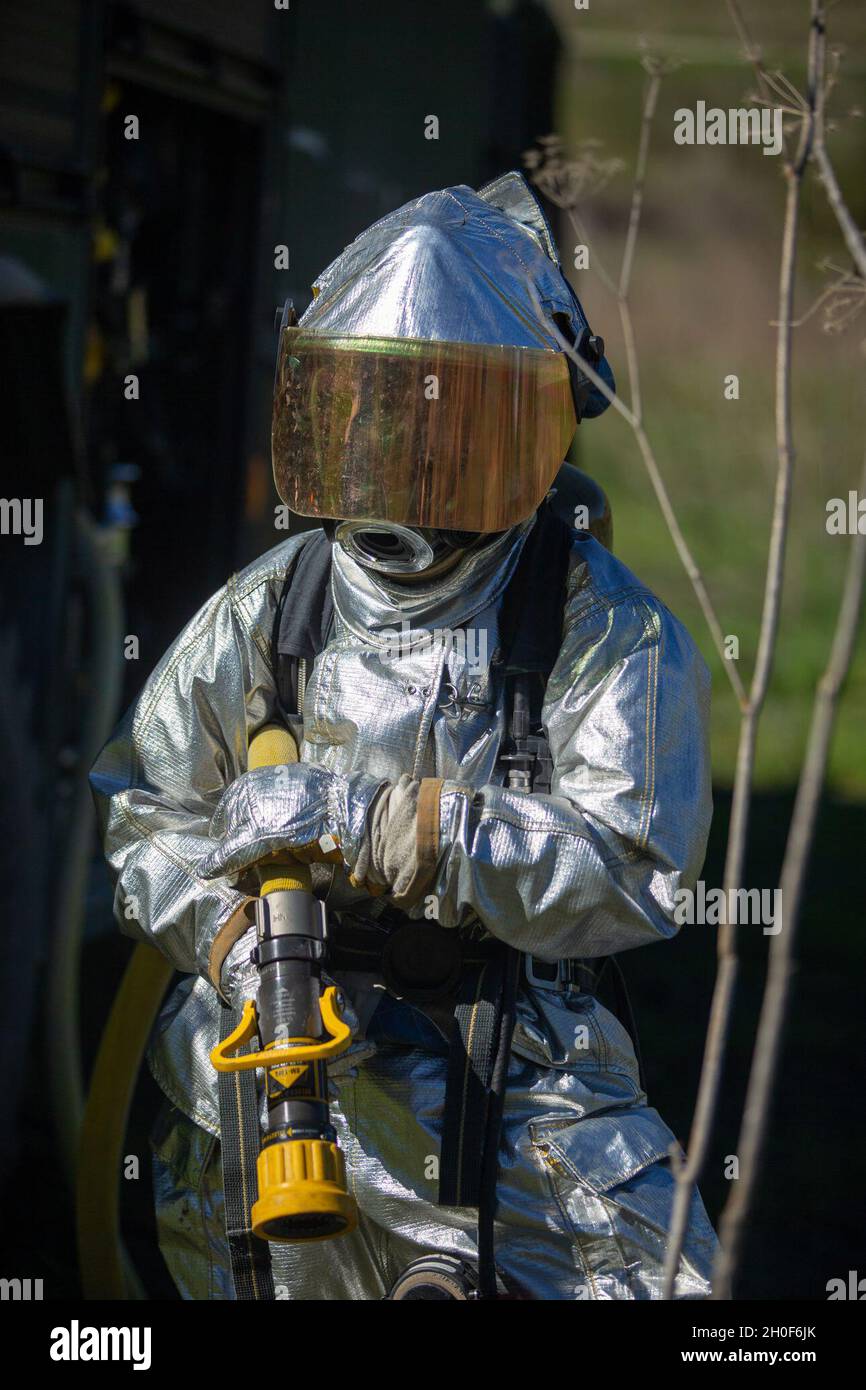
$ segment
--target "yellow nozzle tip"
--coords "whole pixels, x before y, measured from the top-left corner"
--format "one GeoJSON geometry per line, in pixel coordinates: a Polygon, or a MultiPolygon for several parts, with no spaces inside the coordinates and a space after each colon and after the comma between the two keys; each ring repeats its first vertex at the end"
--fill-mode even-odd
{"type": "Polygon", "coordinates": [[[323,1140],[297,1139],[271,1142],[261,1149],[257,1163],[259,1197],[252,1209],[253,1232],[261,1238],[280,1243],[322,1240],[348,1234],[357,1227],[358,1215],[355,1199],[347,1190],[345,1165],[342,1153],[336,1144],[323,1140]]]}

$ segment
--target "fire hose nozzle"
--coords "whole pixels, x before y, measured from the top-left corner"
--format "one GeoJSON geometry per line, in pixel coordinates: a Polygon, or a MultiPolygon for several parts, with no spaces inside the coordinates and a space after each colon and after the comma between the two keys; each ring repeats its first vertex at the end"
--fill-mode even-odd
{"type": "MultiPolygon", "coordinates": [[[[326,1063],[350,1049],[352,1032],[341,1016],[337,987],[321,988],[321,968],[326,932],[323,909],[312,896],[309,867],[281,853],[260,866],[260,893],[256,913],[258,943],[252,957],[259,971],[258,1003],[246,1000],[238,1026],[211,1051],[211,1061],[217,1072],[232,1073],[264,1069],[268,1116],[256,1167],[258,1194],[251,1211],[251,1228],[257,1237],[276,1242],[323,1240],[351,1232],[358,1223],[357,1205],[348,1190],[345,1162],[330,1121],[326,1063]],[[255,1036],[260,1040],[257,1052],[240,1052],[255,1036]]],[[[260,731],[249,745],[249,768],[286,764],[298,761],[297,745],[283,726],[270,726],[260,731]]]]}

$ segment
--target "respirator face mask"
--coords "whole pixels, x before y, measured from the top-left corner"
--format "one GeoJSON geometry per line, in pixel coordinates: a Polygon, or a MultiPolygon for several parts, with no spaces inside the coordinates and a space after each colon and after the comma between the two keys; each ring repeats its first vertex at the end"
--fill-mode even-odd
{"type": "Polygon", "coordinates": [[[493,538],[468,531],[446,531],[429,528],[415,528],[387,522],[357,521],[344,521],[336,525],[333,536],[354,561],[363,567],[393,578],[432,578],[450,568],[464,553],[493,538]]]}

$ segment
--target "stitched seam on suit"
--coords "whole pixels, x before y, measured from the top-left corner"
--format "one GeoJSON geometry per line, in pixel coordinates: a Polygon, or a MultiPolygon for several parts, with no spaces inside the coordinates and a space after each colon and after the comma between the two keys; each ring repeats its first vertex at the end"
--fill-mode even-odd
{"type": "Polygon", "coordinates": [[[561,836],[584,841],[595,847],[595,842],[592,837],[578,830],[560,826],[541,825],[536,822],[531,822],[497,808],[484,808],[479,813],[478,825],[486,821],[494,820],[526,833],[548,835],[561,836]]]}
{"type": "Polygon", "coordinates": [[[592,580],[587,578],[580,588],[590,591],[586,602],[573,608],[567,605],[564,617],[564,627],[565,631],[582,624],[584,620],[598,611],[612,611],[622,606],[627,600],[635,598],[644,603],[648,602],[648,591],[637,585],[632,585],[606,592],[602,592],[596,589],[592,580]]]}
{"type": "MultiPolygon", "coordinates": [[[[578,1229],[572,1219],[559,1187],[565,1180],[561,1171],[557,1171],[545,1158],[545,1152],[538,1141],[530,1135],[530,1142],[540,1165],[552,1200],[559,1212],[565,1228],[566,1237],[577,1254],[585,1276],[588,1280],[593,1292],[593,1296],[597,1298],[597,1288],[594,1273],[584,1256],[582,1234],[578,1229]]],[[[574,1187],[569,1174],[568,1179],[574,1187]]],[[[556,1151],[557,1159],[560,1154],[556,1151]]]]}
{"type": "MultiPolygon", "coordinates": [[[[621,1273],[628,1289],[633,1290],[628,1259],[616,1217],[623,1208],[606,1193],[599,1193],[581,1178],[573,1176],[574,1169],[564,1160],[564,1171],[559,1169],[559,1181],[588,1195],[589,1199],[600,1203],[608,1222],[608,1229],[605,1238],[613,1241],[619,1254],[621,1273]]],[[[581,1260],[590,1275],[592,1286],[596,1287],[594,1278],[584,1260],[581,1246],[584,1238],[599,1239],[597,1233],[581,1232],[571,1216],[564,1196],[560,1197],[559,1186],[548,1165],[544,1165],[548,1168],[548,1177],[556,1203],[572,1235],[573,1243],[580,1254],[581,1260]]],[[[666,1234],[665,1228],[659,1228],[653,1222],[627,1209],[630,1217],[643,1226],[664,1238],[666,1234]]],[[[557,1159],[561,1159],[561,1153],[553,1145],[557,1159]]],[[[653,1166],[647,1163],[646,1168],[653,1166]]]]}
{"type": "MultiPolygon", "coordinates": [[[[669,1162],[665,1152],[660,1152],[650,1157],[643,1157],[621,1175],[617,1175],[616,1180],[607,1184],[604,1189],[595,1188],[579,1171],[574,1163],[557,1143],[555,1139],[547,1139],[550,1149],[554,1152],[564,1171],[580,1186],[597,1197],[607,1197],[610,1191],[627,1183],[657,1163],[669,1162]]],[[[615,1107],[608,1111],[595,1112],[591,1115],[573,1122],[578,1125],[594,1118],[616,1118],[620,1107],[615,1107]]],[[[665,1227],[657,1227],[648,1218],[646,1224],[665,1235],[665,1227]]],[[[621,1117],[627,1121],[627,1113],[621,1117]]]]}
{"type": "Polygon", "coordinates": [[[175,1090],[171,1081],[165,1076],[152,1053],[148,1052],[146,1059],[149,1070],[154,1081],[165,1096],[180,1112],[209,1134],[215,1137],[213,1118],[204,1114],[195,1104],[190,1104],[188,1100],[182,1098],[175,1090]]]}
{"type": "MultiPolygon", "coordinates": [[[[606,867],[613,867],[628,860],[633,857],[633,850],[622,854],[611,854],[601,841],[597,841],[590,835],[576,829],[558,826],[545,826],[526,822],[501,810],[493,808],[485,808],[479,814],[478,827],[485,821],[495,820],[523,833],[567,838],[587,843],[598,856],[601,863],[606,867]]],[[[446,796],[454,794],[450,791],[443,794],[446,796]]]]}
{"type": "Polygon", "coordinates": [[[603,1031],[596,1017],[594,1009],[584,1015],[594,1033],[601,1069],[607,1072],[611,1071],[608,1045],[603,1031]]]}
{"type": "MultiPolygon", "coordinates": [[[[492,819],[525,833],[551,835],[584,841],[594,848],[604,865],[617,864],[624,856],[610,855],[589,835],[578,830],[560,826],[541,825],[523,820],[512,813],[496,808],[484,808],[480,811],[478,824],[492,819]]],[[[470,808],[478,788],[461,788],[450,786],[442,792],[443,801],[456,796],[462,797],[470,808]]]]}
{"type": "MultiPolygon", "coordinates": [[[[664,1225],[659,1225],[646,1215],[635,1212],[632,1208],[624,1207],[608,1192],[593,1194],[601,1200],[606,1209],[613,1208],[614,1214],[608,1213],[614,1238],[622,1256],[623,1268],[628,1285],[632,1287],[628,1261],[621,1239],[622,1233],[615,1215],[623,1211],[627,1212],[629,1219],[651,1231],[659,1237],[662,1242],[666,1241],[669,1229],[664,1225]]],[[[685,1252],[681,1252],[677,1275],[681,1274],[684,1269],[690,1271],[698,1278],[703,1277],[685,1252]]],[[[630,1181],[640,1173],[647,1171],[657,1163],[670,1163],[664,1158],[660,1156],[622,1181],[630,1181]]]]}
{"type": "MultiPolygon", "coordinates": [[[[208,624],[192,634],[188,642],[176,650],[162,677],[151,693],[151,700],[142,712],[141,719],[134,722],[131,746],[133,757],[133,774],[135,785],[117,794],[115,799],[126,821],[137,835],[155,848],[185,873],[199,883],[205,882],[194,873],[191,863],[178,855],[158,840],[159,832],[153,833],[135,817],[127,802],[131,792],[139,790],[138,782],[139,764],[138,747],[148,726],[160,703],[164,689],[177,670],[183,657],[197,646],[208,634],[216,614],[217,604],[208,624]]],[[[227,906],[233,901],[214,884],[212,890],[227,906]]]]}
{"type": "Polygon", "coordinates": [[[412,776],[416,779],[421,777],[423,759],[436,713],[439,689],[441,685],[447,653],[444,646],[438,656],[437,667],[431,679],[430,692],[420,717],[414,752],[412,776]]]}
{"type": "Polygon", "coordinates": [[[630,600],[637,600],[634,604],[635,614],[641,622],[649,646],[659,645],[660,637],[656,624],[660,609],[652,602],[651,597],[646,590],[633,587],[611,594],[600,594],[576,613],[566,613],[563,628],[563,637],[584,625],[586,620],[600,612],[607,612],[612,615],[615,610],[622,607],[630,600]]]}
{"type": "Polygon", "coordinates": [[[633,1287],[629,1263],[620,1228],[616,1216],[619,1210],[618,1205],[605,1194],[601,1194],[600,1201],[610,1225],[610,1234],[619,1253],[622,1272],[627,1289],[631,1291],[633,1287]],[[615,1208],[613,1213],[611,1207],[615,1208]]]}
{"type": "Polygon", "coordinates": [[[583,1234],[578,1229],[569,1214],[566,1203],[560,1193],[560,1185],[562,1180],[544,1159],[543,1154],[539,1151],[539,1161],[542,1166],[546,1183],[553,1201],[559,1212],[565,1228],[565,1234],[578,1258],[584,1275],[590,1286],[595,1300],[598,1296],[598,1288],[593,1270],[585,1257],[583,1234]]]}
{"type": "Polygon", "coordinates": [[[646,823],[643,835],[638,841],[645,849],[648,843],[655,795],[655,751],[657,728],[658,673],[661,655],[657,644],[650,649],[650,664],[652,672],[652,689],[649,701],[648,718],[649,731],[647,753],[647,796],[646,823]]]}
{"type": "Polygon", "coordinates": [[[139,822],[128,803],[131,788],[116,794],[115,800],[124,818],[140,839],[144,841],[164,856],[187,876],[203,887],[208,889],[227,907],[236,907],[235,900],[231,893],[221,889],[217,880],[204,880],[194,872],[192,865],[159,839],[161,831],[152,832],[145,824],[139,822]]]}
{"type": "MultiPolygon", "coordinates": [[[[609,857],[604,861],[609,867],[618,864],[627,864],[641,857],[648,844],[655,790],[655,749],[657,730],[657,701],[661,635],[657,627],[658,608],[650,602],[646,591],[633,587],[621,592],[613,606],[619,606],[626,598],[637,595],[640,600],[638,615],[641,621],[646,639],[647,667],[644,776],[640,799],[638,828],[634,840],[622,854],[609,857]]],[[[607,607],[611,594],[602,598],[596,607],[607,607]]],[[[581,620],[589,611],[588,607],[580,615],[581,620]]],[[[575,617],[574,626],[579,623],[575,617]]],[[[586,582],[591,587],[591,579],[586,582]]]]}
{"type": "Polygon", "coordinates": [[[644,752],[644,771],[643,786],[641,794],[638,830],[635,839],[635,847],[644,846],[644,825],[646,801],[649,787],[650,739],[652,674],[652,656],[649,652],[647,662],[645,703],[646,707],[644,735],[645,739],[644,752]]]}
{"type": "Polygon", "coordinates": [[[641,794],[639,825],[634,841],[622,857],[623,862],[633,861],[640,857],[640,851],[647,849],[654,799],[655,773],[655,747],[657,723],[657,682],[659,662],[659,639],[644,609],[644,627],[648,638],[656,637],[656,641],[650,641],[647,648],[646,700],[644,774],[643,788],[641,794]]]}
{"type": "Polygon", "coordinates": [[[165,686],[175,674],[183,658],[210,634],[215,624],[220,607],[223,603],[239,618],[245,631],[256,643],[257,648],[264,656],[271,670],[270,653],[264,647],[260,647],[255,635],[256,629],[235,600],[239,598],[245,599],[258,590],[267,586],[278,572],[275,571],[254,582],[239,595],[235,588],[235,576],[231,576],[224,587],[223,593],[201,617],[201,624],[190,635],[186,643],[176,648],[159,681],[152,689],[150,702],[143,709],[140,720],[135,723],[136,732],[144,732],[161,699],[165,686]]]}
{"type": "MultiPolygon", "coordinates": [[[[243,605],[249,594],[245,594],[242,599],[234,588],[234,576],[226,583],[226,592],[230,608],[248,637],[252,641],[270,673],[273,674],[272,656],[269,642],[256,621],[246,613],[243,605]]],[[[255,586],[251,593],[261,588],[268,588],[271,580],[267,579],[255,586]]]]}
{"type": "MultiPolygon", "coordinates": [[[[242,589],[237,585],[238,575],[231,575],[225,587],[231,606],[238,615],[247,633],[255,643],[272,676],[274,672],[272,659],[270,627],[264,632],[255,619],[243,612],[241,605],[260,589],[269,587],[272,583],[282,585],[285,581],[288,564],[294,561],[309,541],[311,533],[306,533],[289,556],[281,545],[280,555],[274,558],[269,569],[263,574],[250,578],[242,589]]],[[[275,595],[273,607],[270,612],[271,621],[279,595],[275,595]]],[[[287,541],[284,549],[290,548],[287,541]]]]}
{"type": "MultiPolygon", "coordinates": [[[[246,599],[264,584],[285,578],[286,556],[282,555],[274,557],[268,570],[263,573],[251,575],[242,589],[237,586],[238,574],[231,576],[238,598],[246,599]]],[[[303,546],[299,546],[294,553],[298,553],[303,546]]]]}
{"type": "Polygon", "coordinates": [[[221,606],[225,604],[234,616],[238,617],[245,632],[253,640],[271,670],[269,645],[265,643],[260,647],[257,637],[258,627],[250,620],[239,604],[238,599],[246,599],[259,590],[267,587],[280,574],[277,569],[252,582],[240,593],[236,588],[236,576],[230,576],[221,594],[201,616],[201,624],[189,637],[186,643],[176,648],[160,680],[151,693],[151,699],[142,714],[140,724],[136,722],[136,728],[143,731],[149,722],[159,702],[165,685],[175,673],[183,657],[201,641],[211,634],[221,606]]]}
{"type": "Polygon", "coordinates": [[[145,706],[140,719],[134,722],[134,731],[138,734],[142,733],[147,727],[161,700],[164,688],[175,674],[183,658],[208,636],[213,625],[220,604],[229,600],[225,594],[214,606],[214,612],[210,614],[207,622],[193,632],[186,643],[176,648],[161,678],[151,691],[150,702],[145,706]]]}
{"type": "Polygon", "coordinates": [[[334,706],[334,689],[336,678],[339,653],[329,652],[326,648],[327,672],[327,695],[325,694],[324,683],[320,681],[319,686],[319,706],[317,723],[323,728],[327,726],[327,709],[334,706]]]}
{"type": "MultiPolygon", "coordinates": [[[[596,1194],[608,1203],[615,1207],[617,1211],[623,1210],[627,1211],[629,1218],[633,1219],[637,1224],[642,1225],[656,1234],[664,1241],[667,1237],[668,1231],[666,1225],[659,1225],[650,1218],[641,1213],[637,1213],[630,1208],[622,1208],[615,1198],[607,1193],[596,1194]]],[[[629,1181],[641,1172],[647,1171],[657,1163],[668,1164],[669,1172],[669,1159],[659,1157],[646,1165],[628,1178],[623,1179],[623,1183],[629,1181]]],[[[687,1255],[683,1251],[681,1258],[680,1270],[684,1265],[699,1277],[703,1277],[695,1265],[689,1260],[687,1255]]]]}

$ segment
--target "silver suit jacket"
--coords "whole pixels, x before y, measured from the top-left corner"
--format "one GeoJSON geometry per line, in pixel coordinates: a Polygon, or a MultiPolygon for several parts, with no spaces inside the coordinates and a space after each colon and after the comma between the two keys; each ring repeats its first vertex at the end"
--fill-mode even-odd
{"type": "MultiPolygon", "coordinates": [[[[435,588],[396,588],[358,567],[337,545],[333,553],[334,628],[305,685],[303,759],[345,773],[442,778],[440,875],[430,889],[446,928],[476,916],[492,934],[543,959],[598,957],[673,936],[675,892],[693,884],[701,868],[711,813],[708,743],[709,679],[704,662],[681,624],[624,565],[585,533],[575,533],[559,657],[548,681],[543,717],[555,765],[550,795],[534,796],[504,787],[496,766],[506,715],[490,675],[501,599],[532,521],[469,556],[435,588]]],[[[184,1114],[214,1135],[219,1133],[216,1080],[208,1055],[218,1036],[218,984],[250,947],[247,884],[199,879],[196,866],[212,846],[209,823],[222,792],[246,768],[246,745],[256,729],[277,715],[270,645],[273,617],[288,563],[305,538],[293,536],[255,561],[206,603],[165,655],[93,768],[92,779],[121,930],[152,942],[186,975],[160,1017],[149,1059],[159,1086],[184,1114]]],[[[574,1055],[570,1022],[529,994],[520,998],[514,1053],[543,1065],[595,1067],[600,1102],[628,1076],[628,1099],[636,1099],[634,1058],[623,1028],[599,1006],[588,1054],[574,1055]]],[[[327,900],[337,911],[360,900],[344,872],[328,869],[327,900]]],[[[360,1038],[347,1062],[372,1048],[360,1038]]],[[[424,916],[424,900],[409,915],[424,916]]]]}

